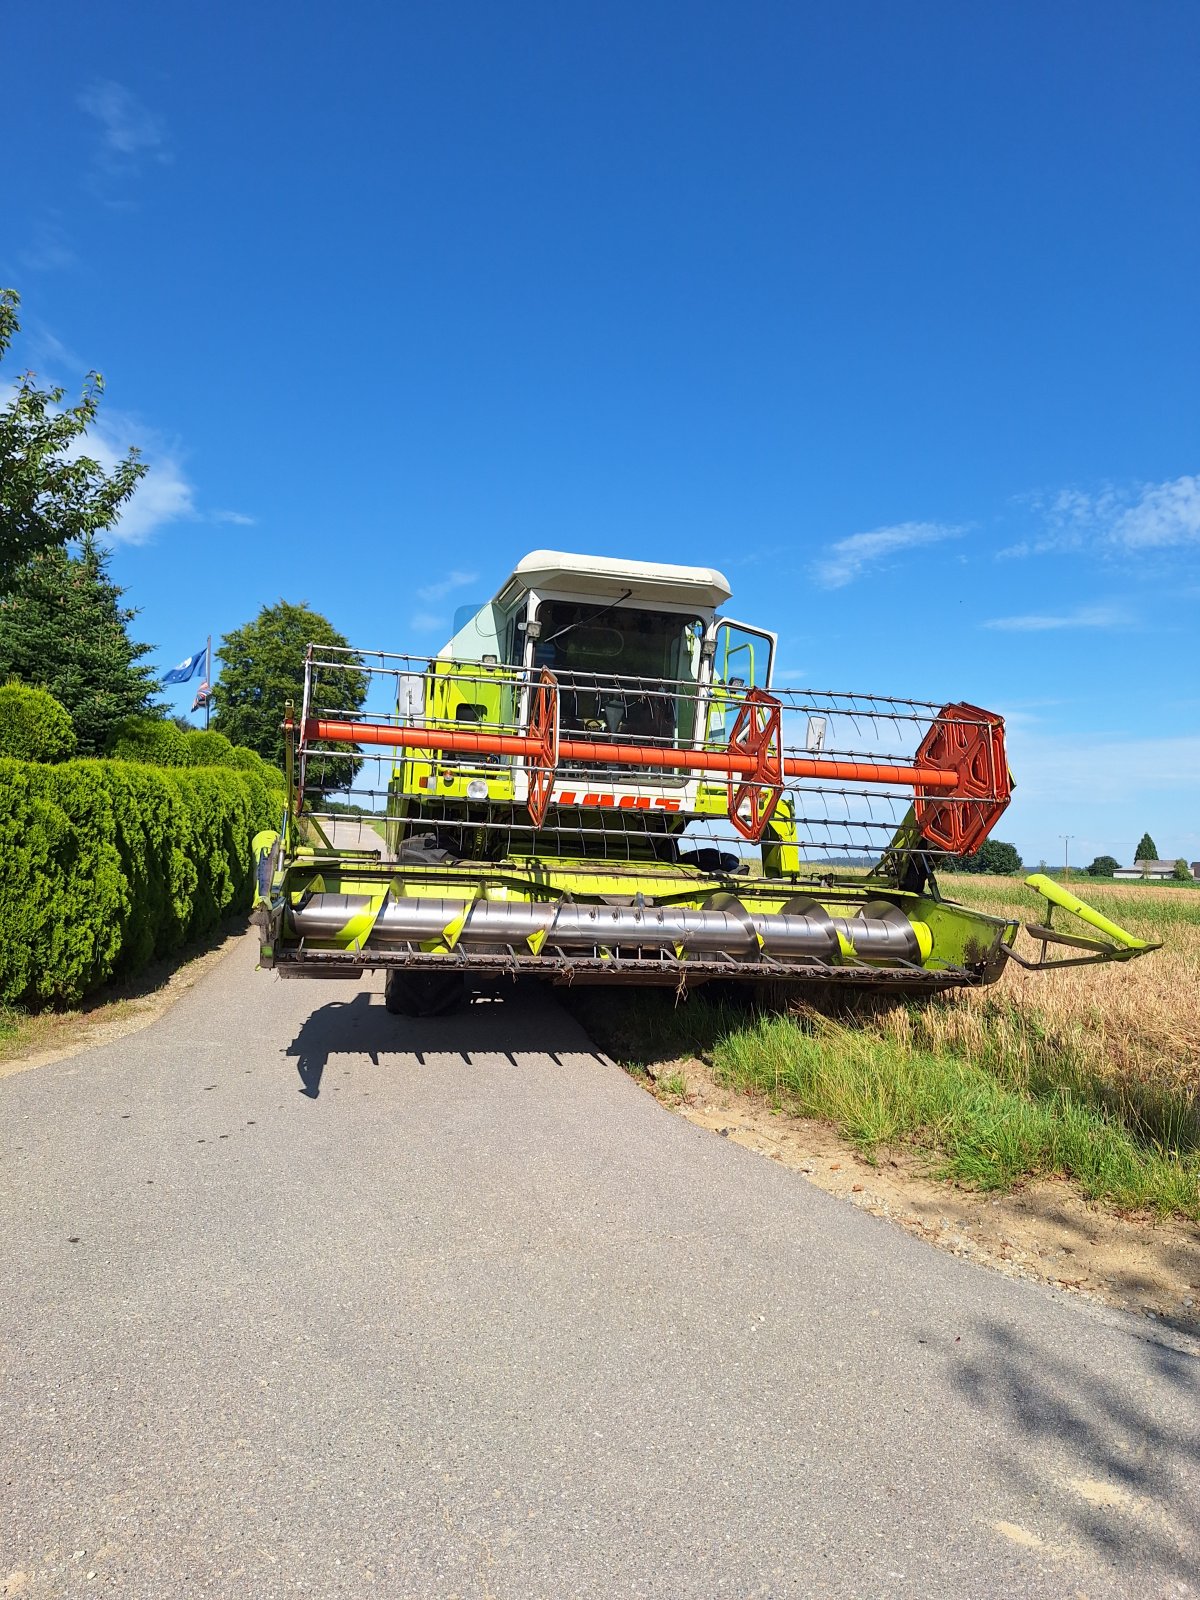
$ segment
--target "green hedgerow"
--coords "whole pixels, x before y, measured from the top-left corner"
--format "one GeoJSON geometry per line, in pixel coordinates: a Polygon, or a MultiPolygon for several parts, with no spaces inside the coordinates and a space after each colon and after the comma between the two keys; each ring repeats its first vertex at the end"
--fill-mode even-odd
{"type": "Polygon", "coordinates": [[[0,1004],[70,1004],[113,976],[124,976],[213,929],[225,915],[249,908],[253,883],[250,841],[257,830],[277,823],[278,792],[256,773],[226,769],[161,768],[120,760],[72,761],[55,766],[0,759],[0,1004]]]}
{"type": "Polygon", "coordinates": [[[186,734],[170,719],[148,715],[136,715],[128,718],[119,724],[109,743],[106,754],[115,759],[139,762],[157,766],[184,766],[189,764],[189,752],[186,734]]]}
{"type": "Polygon", "coordinates": [[[48,691],[13,681],[0,686],[0,756],[35,762],[58,762],[70,758],[75,753],[76,741],[74,726],[69,713],[48,691]]]}

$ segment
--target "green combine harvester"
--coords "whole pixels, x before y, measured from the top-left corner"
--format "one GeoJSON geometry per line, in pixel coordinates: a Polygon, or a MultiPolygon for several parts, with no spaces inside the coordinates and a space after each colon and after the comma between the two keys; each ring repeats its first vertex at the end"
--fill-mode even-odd
{"type": "Polygon", "coordinates": [[[939,863],[977,851],[1011,798],[1002,718],[973,706],[774,687],[776,635],[721,615],[731,590],[720,571],[538,551],[523,559],[492,601],[469,613],[435,658],[309,646],[302,706],[287,708],[289,800],[280,832],[258,838],[261,965],[288,977],[352,977],[383,968],[388,1010],[418,1016],[449,1011],[463,996],[523,974],[555,982],[692,986],[718,980],[757,985],[884,987],[911,993],[994,983],[1010,959],[1032,969],[1133,958],[1155,947],[1130,936],[1041,875],[1027,879],[1048,901],[1034,957],[1016,951],[1018,926],[944,899],[934,874],[939,863]],[[372,816],[351,819],[328,798],[350,786],[372,816]],[[1055,906],[1081,920],[1087,931],[1068,934],[1051,926],[1055,906]]]}

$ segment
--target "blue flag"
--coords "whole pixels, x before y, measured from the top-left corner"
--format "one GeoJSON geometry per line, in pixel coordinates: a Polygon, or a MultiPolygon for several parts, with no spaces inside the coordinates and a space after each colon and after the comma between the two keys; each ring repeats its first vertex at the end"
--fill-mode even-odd
{"type": "Polygon", "coordinates": [[[207,645],[181,662],[174,668],[165,674],[162,680],[163,684],[179,683],[190,680],[205,659],[207,652],[207,645]]]}

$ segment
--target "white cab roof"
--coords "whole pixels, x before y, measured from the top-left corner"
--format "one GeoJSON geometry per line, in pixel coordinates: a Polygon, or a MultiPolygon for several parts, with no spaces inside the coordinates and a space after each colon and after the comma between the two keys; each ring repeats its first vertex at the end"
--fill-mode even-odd
{"type": "Polygon", "coordinates": [[[632,588],[631,600],[691,603],[714,609],[729,599],[732,592],[724,575],[716,569],[601,557],[539,549],[523,557],[501,594],[509,595],[514,584],[525,589],[546,590],[616,599],[632,588]]]}

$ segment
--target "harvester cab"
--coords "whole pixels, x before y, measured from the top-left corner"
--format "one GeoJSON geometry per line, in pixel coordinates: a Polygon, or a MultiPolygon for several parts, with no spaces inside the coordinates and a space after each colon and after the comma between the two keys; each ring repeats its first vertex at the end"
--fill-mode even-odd
{"type": "Polygon", "coordinates": [[[1068,944],[1072,963],[1129,958],[1153,949],[1070,899],[1049,879],[1036,884],[1051,902],[1092,925],[1086,938],[1038,925],[1039,960],[1015,955],[1017,925],[942,898],[936,864],[977,851],[1008,803],[1011,787],[1001,717],[972,706],[773,686],[777,636],[722,614],[731,589],[717,570],[538,551],[526,556],[491,601],[466,615],[434,658],[309,647],[302,706],[289,709],[289,803],[279,836],[263,843],[259,893],[263,964],[287,976],[352,976],[383,967],[389,1010],[419,1015],[450,1009],[467,990],[525,973],[560,983],[670,984],[680,990],[718,978],[753,984],[872,986],[919,992],[994,982],[1011,956],[1028,966],[1058,965],[1047,946],[1068,944]],[[329,797],[348,788],[368,820],[347,824],[346,805],[329,797]]]}

